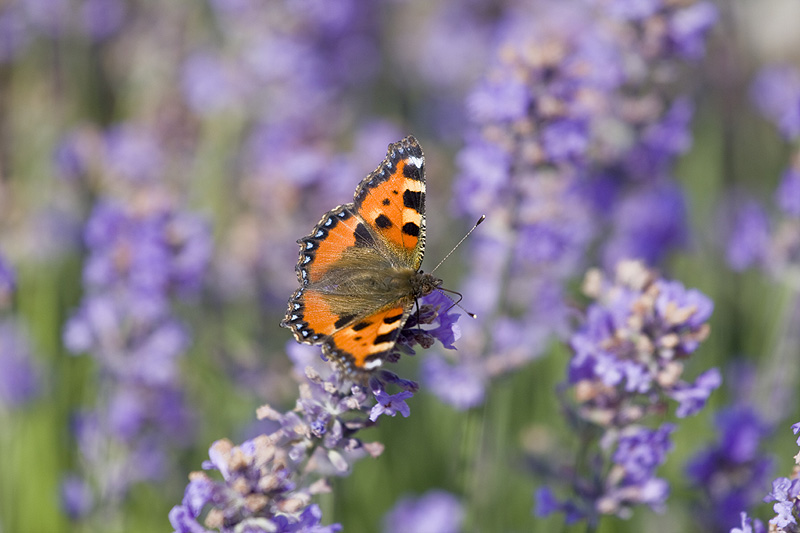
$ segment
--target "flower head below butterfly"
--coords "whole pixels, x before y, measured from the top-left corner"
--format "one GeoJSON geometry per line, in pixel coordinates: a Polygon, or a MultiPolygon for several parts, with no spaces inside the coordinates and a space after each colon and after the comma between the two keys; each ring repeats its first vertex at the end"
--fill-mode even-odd
{"type": "Polygon", "coordinates": [[[386,361],[397,359],[396,345],[404,326],[421,299],[439,289],[443,281],[420,270],[425,248],[425,187],[424,155],[416,140],[411,136],[389,145],[385,160],[357,186],[353,203],[338,206],[324,215],[309,235],[299,240],[300,254],[296,269],[300,286],[289,300],[287,312],[281,325],[290,328],[297,342],[322,345],[323,354],[345,372],[362,380],[386,361]]]}

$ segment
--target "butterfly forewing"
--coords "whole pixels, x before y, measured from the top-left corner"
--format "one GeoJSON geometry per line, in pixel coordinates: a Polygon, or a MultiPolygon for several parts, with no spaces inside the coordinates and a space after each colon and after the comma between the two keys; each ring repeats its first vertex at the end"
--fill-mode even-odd
{"type": "Polygon", "coordinates": [[[416,270],[420,268],[424,254],[425,236],[425,199],[424,156],[420,147],[412,136],[402,141],[390,145],[387,156],[383,163],[360,184],[356,191],[354,204],[357,212],[376,234],[381,237],[380,242],[389,249],[389,253],[395,256],[400,265],[416,270]]]}

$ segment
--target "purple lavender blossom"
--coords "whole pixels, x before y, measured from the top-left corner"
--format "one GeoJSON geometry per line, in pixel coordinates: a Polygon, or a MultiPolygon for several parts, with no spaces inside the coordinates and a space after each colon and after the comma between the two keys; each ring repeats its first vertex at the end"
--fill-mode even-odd
{"type": "Polygon", "coordinates": [[[60,491],[60,498],[64,512],[72,520],[77,520],[85,516],[90,512],[93,505],[93,496],[92,491],[84,479],[77,475],[69,475],[61,480],[60,491]]]}
{"type": "Polygon", "coordinates": [[[686,209],[682,190],[673,184],[665,184],[660,186],[650,186],[628,194],[619,204],[613,215],[613,225],[615,232],[606,245],[604,256],[604,264],[611,266],[624,259],[635,258],[643,260],[647,265],[658,265],[669,251],[686,244],[688,232],[686,225],[686,209]]]}
{"type": "Polygon", "coordinates": [[[0,408],[5,409],[17,408],[24,404],[29,402],[38,395],[40,387],[40,380],[38,371],[34,362],[26,333],[19,323],[11,319],[0,319],[0,408]]]}
{"type": "Polygon", "coordinates": [[[762,441],[769,435],[769,428],[755,410],[746,405],[737,405],[718,412],[714,419],[718,437],[716,442],[694,456],[687,465],[686,471],[691,483],[706,493],[705,501],[710,508],[704,511],[701,517],[707,530],[718,529],[729,529],[742,520],[740,510],[749,508],[756,503],[767,481],[773,462],[761,452],[762,441]]]}
{"type": "Polygon", "coordinates": [[[426,357],[422,363],[423,383],[427,389],[438,397],[444,402],[460,410],[465,410],[480,405],[483,401],[486,393],[487,377],[483,368],[480,364],[468,365],[463,363],[456,365],[450,363],[443,357],[434,354],[426,357]]]}
{"type": "Polygon", "coordinates": [[[766,212],[756,202],[748,202],[738,212],[728,239],[726,259],[732,269],[739,271],[763,264],[766,259],[770,236],[770,224],[766,212]]]}
{"type": "MultiPolygon", "coordinates": [[[[773,508],[775,515],[769,522],[769,531],[792,533],[796,532],[800,521],[800,483],[799,470],[795,466],[791,477],[778,477],[772,481],[772,490],[763,498],[763,502],[773,502],[773,508]]],[[[730,533],[736,533],[740,531],[764,531],[763,526],[758,520],[752,521],[745,512],[741,512],[742,526],[741,530],[734,528],[730,533]],[[746,529],[751,525],[753,529],[746,529]]],[[[794,434],[800,433],[800,422],[791,425],[794,434]]],[[[796,464],[800,465],[800,452],[794,458],[796,464]]],[[[800,447],[800,437],[796,442],[800,447]]]]}
{"type": "Polygon", "coordinates": [[[770,524],[776,526],[781,531],[788,531],[792,530],[788,526],[798,526],[797,515],[800,510],[800,479],[790,479],[785,477],[775,478],[772,484],[772,490],[764,499],[765,502],[775,502],[773,506],[776,516],[770,520],[770,524]]]}
{"type": "Polygon", "coordinates": [[[324,526],[320,525],[321,513],[317,505],[308,502],[312,494],[326,490],[325,485],[297,490],[291,476],[294,466],[292,457],[267,436],[262,435],[237,446],[226,440],[216,441],[209,450],[210,461],[204,462],[204,470],[218,470],[224,480],[215,481],[203,471],[191,474],[182,505],[173,508],[169,516],[170,522],[177,533],[195,533],[208,531],[196,521],[207,506],[211,508],[204,520],[205,527],[225,532],[242,531],[272,531],[293,532],[314,531],[320,533],[331,533],[342,530],[340,525],[324,526]]]}
{"type": "Polygon", "coordinates": [[[693,385],[680,380],[683,369],[682,361],[692,354],[709,333],[708,321],[714,304],[696,289],[686,290],[680,282],[659,280],[639,262],[622,262],[618,265],[615,283],[606,282],[596,270],[588,273],[584,286],[588,295],[598,299],[587,311],[585,323],[572,337],[571,345],[575,353],[569,369],[569,382],[574,386],[583,416],[603,426],[630,423],[647,414],[648,410],[658,410],[665,396],[680,401],[678,416],[688,416],[697,412],[720,383],[719,373],[713,369],[701,374],[693,385]],[[642,405],[636,398],[650,398],[642,405]]]}
{"type": "Polygon", "coordinates": [[[21,6],[31,27],[36,30],[49,37],[58,37],[63,34],[70,19],[70,6],[68,0],[25,0],[21,2],[21,6]]]}
{"type": "Polygon", "coordinates": [[[537,517],[543,518],[555,513],[563,513],[565,517],[565,524],[570,525],[579,522],[585,518],[587,514],[582,511],[570,500],[561,501],[555,496],[550,488],[545,486],[536,490],[534,495],[535,501],[534,512],[537,517]]]}
{"type": "Polygon", "coordinates": [[[384,519],[383,533],[425,533],[429,532],[446,533],[456,533],[460,531],[464,517],[464,513],[461,502],[453,495],[442,490],[430,490],[418,498],[408,497],[400,500],[384,519]]]}
{"type": "Polygon", "coordinates": [[[164,167],[164,154],[158,140],[152,137],[147,131],[140,127],[132,124],[120,124],[110,129],[105,136],[105,162],[108,172],[111,176],[135,182],[152,181],[161,177],[164,167]]]}
{"type": "Polygon", "coordinates": [[[101,41],[112,36],[121,28],[126,12],[125,3],[121,0],[85,0],[80,8],[82,21],[84,30],[89,37],[96,41],[101,41]]]}
{"type": "MultiPolygon", "coordinates": [[[[138,203],[127,204],[106,198],[100,199],[85,226],[84,238],[89,254],[85,262],[83,276],[85,294],[81,305],[65,324],[63,335],[65,346],[74,353],[88,353],[96,360],[101,370],[102,394],[97,407],[76,415],[74,430],[81,454],[87,484],[104,488],[98,497],[98,507],[112,506],[123,498],[132,484],[161,478],[169,473],[170,451],[188,445],[193,433],[194,420],[184,397],[179,364],[190,343],[189,331],[173,314],[171,302],[174,297],[187,296],[198,290],[211,254],[210,234],[207,225],[196,216],[177,209],[158,187],[138,191],[138,203]]],[[[73,505],[65,501],[67,509],[73,505]]]]}
{"type": "Polygon", "coordinates": [[[730,533],[767,533],[762,521],[748,516],[746,512],[740,512],[741,527],[735,527],[730,530],[730,533]]]}
{"type": "Polygon", "coordinates": [[[30,33],[24,17],[17,5],[13,4],[6,4],[0,10],[0,64],[12,62],[19,55],[28,43],[30,37],[30,33]]]}
{"type": "Polygon", "coordinates": [[[393,417],[398,413],[402,414],[405,419],[410,415],[410,409],[405,400],[413,397],[413,393],[409,391],[402,391],[391,396],[382,390],[375,392],[375,397],[377,402],[370,411],[369,419],[374,422],[382,415],[387,415],[393,417]]]}
{"type": "MultiPolygon", "coordinates": [[[[321,526],[319,508],[310,501],[314,495],[328,490],[326,477],[348,475],[353,462],[367,456],[379,456],[383,448],[380,443],[363,443],[354,436],[359,430],[374,424],[375,409],[366,390],[334,372],[324,379],[308,366],[295,411],[280,413],[265,405],[259,411],[259,417],[276,421],[280,427],[269,435],[262,435],[237,446],[226,440],[218,441],[209,450],[210,461],[203,464],[204,470],[218,470],[223,478],[220,482],[201,472],[191,474],[182,505],[174,507],[170,515],[170,521],[177,532],[205,531],[197,520],[205,513],[204,525],[208,528],[228,532],[252,526],[273,527],[281,531],[339,531],[340,525],[321,526]]],[[[410,389],[393,396],[375,388],[379,414],[388,414],[390,410],[405,411],[404,400],[411,395],[410,389]]]]}
{"type": "Polygon", "coordinates": [[[677,9],[669,22],[668,33],[671,43],[680,56],[690,59],[699,59],[705,54],[705,43],[707,35],[719,17],[716,6],[710,2],[697,2],[682,9],[677,9]]]}
{"type": "Polygon", "coordinates": [[[455,307],[454,302],[441,291],[435,291],[420,300],[418,312],[412,313],[401,331],[397,341],[398,348],[410,348],[418,344],[425,349],[433,346],[437,339],[445,349],[455,350],[454,342],[461,337],[461,331],[457,323],[461,316],[455,307]],[[422,325],[429,326],[422,329],[422,325]]]}
{"type": "Polygon", "coordinates": [[[0,310],[10,306],[13,293],[15,292],[16,280],[15,273],[7,263],[1,254],[0,257],[0,310]]]}
{"type": "Polygon", "coordinates": [[[800,72],[792,66],[777,65],[764,68],[758,74],[751,87],[751,97],[762,114],[775,125],[787,140],[795,139],[800,133],[800,72]]]}
{"type": "Polygon", "coordinates": [[[609,14],[615,17],[630,21],[633,20],[641,20],[655,15],[662,6],[664,0],[611,0],[605,2],[609,14]]]}
{"type": "Polygon", "coordinates": [[[664,189],[677,189],[677,185],[659,182],[668,177],[669,171],[677,156],[685,153],[692,146],[691,121],[694,115],[694,109],[692,104],[687,98],[683,97],[675,100],[664,114],[655,121],[647,125],[642,129],[638,141],[625,156],[625,169],[633,179],[642,181],[653,182],[658,187],[664,189]]]}
{"type": "MultiPolygon", "coordinates": [[[[686,243],[687,227],[683,194],[670,175],[676,159],[692,145],[690,123],[694,108],[686,97],[671,98],[659,73],[671,73],[680,61],[699,59],[717,12],[712,3],[703,1],[674,4],[658,1],[595,0],[587,3],[538,5],[534,20],[517,11],[501,28],[496,59],[466,100],[474,127],[467,134],[465,147],[458,156],[460,173],[455,183],[458,210],[474,216],[485,212],[492,224],[492,254],[487,254],[483,242],[476,245],[475,273],[467,276],[467,286],[477,295],[492,323],[478,332],[465,325],[463,345],[484,354],[464,353],[460,358],[474,376],[481,371],[474,361],[491,356],[483,371],[487,377],[518,367],[536,357],[549,334],[566,335],[570,315],[563,285],[585,268],[586,250],[595,243],[610,265],[623,258],[642,258],[652,265],[662,261],[669,251],[686,243]],[[536,331],[525,355],[518,349],[495,350],[503,341],[477,338],[509,329],[511,323],[520,331],[536,331]],[[543,299],[551,305],[537,307],[543,299]]],[[[610,364],[608,379],[636,390],[646,389],[655,378],[639,365],[598,356],[598,361],[610,364]]]]}
{"type": "Polygon", "coordinates": [[[224,60],[209,53],[196,52],[185,61],[182,71],[182,87],[187,101],[194,111],[203,115],[211,114],[235,107],[237,103],[242,98],[243,82],[237,74],[234,66],[226,64],[224,60]]]}
{"type": "MultiPolygon", "coordinates": [[[[577,462],[589,472],[577,471],[571,475],[571,494],[563,500],[557,499],[549,487],[538,489],[536,513],[541,516],[555,512],[564,513],[569,523],[585,519],[594,528],[602,515],[614,514],[627,519],[635,506],[644,504],[662,511],[670,490],[667,481],[656,476],[656,471],[672,448],[670,436],[676,426],[667,423],[655,430],[640,425],[649,415],[663,416],[670,398],[678,401],[677,417],[694,415],[703,407],[711,392],[721,384],[721,377],[716,369],[705,370],[692,385],[680,379],[687,359],[709,334],[708,322],[714,306],[711,300],[695,289],[687,289],[679,282],[660,279],[640,262],[623,261],[618,264],[614,280],[605,279],[598,270],[590,270],[584,279],[583,292],[595,301],[589,305],[582,323],[569,341],[573,354],[562,391],[571,393],[572,401],[564,393],[562,400],[576,431],[583,433],[585,456],[577,462]]],[[[566,466],[544,470],[560,478],[563,471],[571,472],[580,467],[566,466]]]]}
{"type": "Polygon", "coordinates": [[[603,514],[625,514],[632,505],[645,504],[656,510],[662,509],[669,493],[669,485],[665,480],[655,477],[656,469],[665,462],[667,454],[672,448],[670,436],[676,427],[671,424],[665,424],[656,430],[633,426],[623,430],[614,453],[612,469],[607,476],[603,494],[596,503],[597,510],[603,514]]]}
{"type": "Polygon", "coordinates": [[[796,166],[792,166],[784,172],[782,179],[775,193],[775,201],[779,208],[787,215],[791,217],[800,217],[800,169],[796,166]]]}
{"type": "Polygon", "coordinates": [[[704,408],[708,399],[713,391],[720,387],[722,379],[719,369],[713,368],[702,373],[698,376],[693,384],[687,383],[682,383],[676,384],[672,390],[668,392],[668,396],[679,403],[675,413],[678,418],[683,418],[694,415],[704,408]]]}

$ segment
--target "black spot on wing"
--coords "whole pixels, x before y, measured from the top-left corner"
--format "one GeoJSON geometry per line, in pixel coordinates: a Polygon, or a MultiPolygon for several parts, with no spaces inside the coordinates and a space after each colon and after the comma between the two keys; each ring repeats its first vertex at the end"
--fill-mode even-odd
{"type": "Polygon", "coordinates": [[[417,181],[421,181],[421,169],[412,164],[407,163],[403,169],[403,173],[406,178],[412,179],[417,181]]]}
{"type": "Polygon", "coordinates": [[[367,321],[363,321],[356,324],[351,328],[355,331],[359,331],[371,325],[371,322],[367,321]]]}
{"type": "Polygon", "coordinates": [[[339,329],[343,327],[357,317],[355,316],[357,315],[344,315],[340,316],[334,324],[335,328],[339,329]]]}
{"type": "Polygon", "coordinates": [[[399,328],[383,334],[377,336],[373,342],[374,345],[379,345],[388,342],[393,342],[396,338],[399,328]]]}
{"type": "Polygon", "coordinates": [[[375,243],[372,235],[366,227],[361,223],[359,223],[356,228],[354,233],[355,237],[355,246],[366,247],[373,246],[375,243]]]}
{"type": "Polygon", "coordinates": [[[399,314],[392,316],[388,316],[384,317],[383,322],[386,324],[391,324],[401,319],[403,315],[403,313],[399,313],[399,314]]]}
{"type": "Polygon", "coordinates": [[[405,190],[403,194],[403,200],[405,208],[410,208],[415,210],[419,213],[422,213],[422,209],[424,198],[424,193],[420,191],[405,190]]]}
{"type": "Polygon", "coordinates": [[[375,223],[378,228],[384,229],[389,228],[393,225],[390,219],[386,215],[382,214],[375,219],[375,223]]]}
{"type": "Polygon", "coordinates": [[[420,231],[420,227],[416,224],[412,222],[407,222],[402,228],[402,232],[407,235],[414,237],[419,237],[420,231]]]}
{"type": "Polygon", "coordinates": [[[388,198],[385,198],[382,202],[382,203],[384,206],[388,206],[392,203],[391,202],[388,198]]]}

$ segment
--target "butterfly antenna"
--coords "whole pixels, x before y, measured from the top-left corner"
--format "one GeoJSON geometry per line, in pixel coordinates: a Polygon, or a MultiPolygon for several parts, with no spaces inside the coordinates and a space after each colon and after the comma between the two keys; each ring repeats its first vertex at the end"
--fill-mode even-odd
{"type": "MultiPolygon", "coordinates": [[[[450,251],[445,256],[433,270],[431,270],[431,273],[435,272],[450,256],[485,219],[486,217],[485,215],[481,215],[477,222],[473,226],[450,251]]],[[[456,301],[454,305],[458,305],[456,301]]],[[[454,292],[453,290],[448,292],[454,292]]],[[[467,313],[471,315],[471,313],[467,313]]]]}
{"type": "Polygon", "coordinates": [[[478,318],[476,314],[469,311],[460,305],[460,301],[463,299],[463,295],[459,292],[439,287],[438,290],[443,293],[443,294],[454,303],[445,311],[445,313],[451,309],[455,306],[459,307],[463,312],[474,319],[478,318]],[[459,300],[453,300],[452,297],[445,293],[447,292],[457,295],[459,300]]]}

